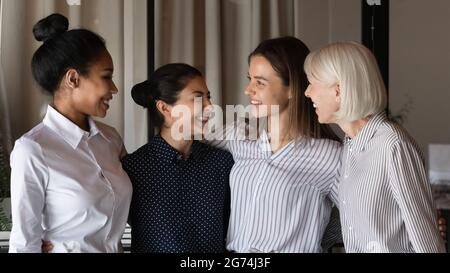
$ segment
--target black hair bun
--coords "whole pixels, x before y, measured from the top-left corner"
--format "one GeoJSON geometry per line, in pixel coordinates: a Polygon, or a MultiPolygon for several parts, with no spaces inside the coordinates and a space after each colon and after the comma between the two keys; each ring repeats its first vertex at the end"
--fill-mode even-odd
{"type": "Polygon", "coordinates": [[[136,104],[148,109],[153,99],[152,95],[151,94],[151,86],[150,82],[147,80],[145,81],[134,85],[131,91],[131,95],[136,104]]]}
{"type": "Polygon", "coordinates": [[[36,40],[45,42],[50,39],[67,31],[69,26],[69,22],[67,18],[60,14],[52,14],[47,17],[42,19],[34,25],[33,29],[33,33],[36,40]]]}

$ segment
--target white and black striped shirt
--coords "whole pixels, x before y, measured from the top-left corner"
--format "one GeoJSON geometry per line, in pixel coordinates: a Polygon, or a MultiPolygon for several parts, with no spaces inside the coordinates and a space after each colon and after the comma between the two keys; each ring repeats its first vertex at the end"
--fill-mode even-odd
{"type": "Polygon", "coordinates": [[[401,127],[388,121],[386,114],[382,112],[372,117],[368,123],[354,139],[345,142],[342,160],[341,178],[339,183],[333,188],[333,198],[339,197],[339,208],[345,248],[347,252],[445,252],[444,244],[438,230],[436,214],[433,198],[424,167],[423,157],[416,143],[401,127]]]}
{"type": "MultiPolygon", "coordinates": [[[[227,249],[231,251],[242,252],[322,252],[321,240],[329,220],[332,207],[332,203],[328,196],[337,177],[341,153],[341,144],[332,140],[320,139],[301,140],[297,142],[292,141],[274,154],[272,154],[267,134],[264,130],[258,140],[240,140],[236,135],[226,137],[235,140],[221,141],[210,141],[212,145],[225,148],[232,153],[235,162],[230,175],[231,199],[231,212],[227,240],[227,249]]],[[[230,130],[235,135],[237,130],[230,130]]]]}

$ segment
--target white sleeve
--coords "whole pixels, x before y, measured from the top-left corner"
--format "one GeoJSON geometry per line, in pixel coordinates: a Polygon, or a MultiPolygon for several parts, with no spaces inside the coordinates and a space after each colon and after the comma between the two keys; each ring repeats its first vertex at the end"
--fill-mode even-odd
{"type": "Polygon", "coordinates": [[[236,123],[230,123],[222,126],[218,128],[215,132],[211,133],[212,132],[206,132],[204,135],[205,143],[216,148],[218,148],[230,152],[229,141],[235,139],[236,131],[236,123]]]}
{"type": "Polygon", "coordinates": [[[391,159],[392,163],[389,170],[390,182],[397,202],[401,211],[401,214],[412,245],[415,251],[422,253],[445,252],[445,246],[438,229],[437,217],[430,185],[428,181],[422,157],[420,153],[415,146],[410,143],[398,141],[393,147],[391,154],[391,159]]]}
{"type": "Polygon", "coordinates": [[[24,139],[19,139],[16,143],[11,155],[11,199],[12,227],[9,252],[13,253],[18,252],[30,252],[37,253],[41,252],[43,228],[42,227],[42,215],[45,203],[45,193],[48,182],[48,169],[45,163],[41,147],[36,143],[32,141],[24,139]]]}

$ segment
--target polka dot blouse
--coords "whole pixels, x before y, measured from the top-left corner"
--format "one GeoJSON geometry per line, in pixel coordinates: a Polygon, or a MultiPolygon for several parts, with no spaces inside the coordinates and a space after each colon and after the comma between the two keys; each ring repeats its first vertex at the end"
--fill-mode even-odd
{"type": "Polygon", "coordinates": [[[131,252],[186,253],[213,253],[225,251],[225,240],[228,223],[229,207],[229,175],[234,162],[231,154],[225,151],[214,148],[195,140],[189,158],[185,159],[160,136],[156,136],[147,144],[123,159],[122,163],[132,182],[133,188],[133,193],[130,214],[130,221],[132,228],[131,252]]]}

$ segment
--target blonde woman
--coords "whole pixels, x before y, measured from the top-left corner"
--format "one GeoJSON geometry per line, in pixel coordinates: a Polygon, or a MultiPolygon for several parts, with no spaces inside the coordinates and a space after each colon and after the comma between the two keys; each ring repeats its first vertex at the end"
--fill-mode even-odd
{"type": "Polygon", "coordinates": [[[416,143],[402,127],[389,121],[385,113],[387,98],[385,87],[374,56],[366,47],[358,43],[349,42],[332,44],[311,53],[305,61],[305,70],[310,83],[305,93],[313,102],[319,122],[323,124],[336,123],[346,134],[342,161],[341,176],[333,191],[335,202],[339,205],[344,243],[347,252],[445,252],[444,244],[438,229],[436,212],[429,183],[426,175],[422,153],[416,143]]]}

